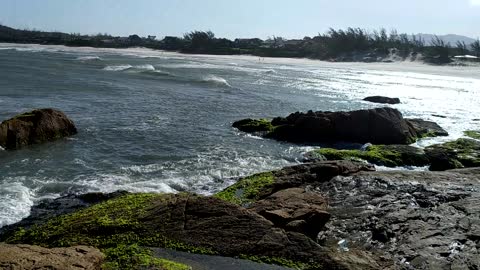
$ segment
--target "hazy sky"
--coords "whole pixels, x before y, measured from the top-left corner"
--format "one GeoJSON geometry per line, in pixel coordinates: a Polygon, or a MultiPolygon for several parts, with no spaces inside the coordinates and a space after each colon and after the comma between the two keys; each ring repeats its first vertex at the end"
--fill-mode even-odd
{"type": "Polygon", "coordinates": [[[180,35],[191,30],[211,30],[219,37],[257,37],[264,38],[274,35],[290,38],[299,38],[325,32],[329,27],[342,28],[350,26],[374,29],[382,26],[388,29],[396,28],[399,32],[445,34],[453,33],[475,37],[480,37],[480,0],[405,0],[399,1],[377,0],[205,0],[0,0],[0,23],[14,27],[91,34],[107,32],[114,35],[127,35],[135,33],[144,36],[150,34],[161,37],[167,35],[180,35]]]}

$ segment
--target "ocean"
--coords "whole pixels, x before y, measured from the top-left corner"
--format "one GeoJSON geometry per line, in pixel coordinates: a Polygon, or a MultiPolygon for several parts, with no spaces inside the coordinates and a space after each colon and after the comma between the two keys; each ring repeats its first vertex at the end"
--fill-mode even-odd
{"type": "Polygon", "coordinates": [[[67,139],[14,151],[0,150],[0,227],[20,220],[28,215],[30,207],[38,200],[57,197],[69,193],[128,191],[137,192],[175,192],[186,191],[209,195],[229,186],[239,177],[299,163],[306,152],[319,147],[318,145],[298,145],[273,141],[245,134],[232,128],[230,124],[239,119],[284,116],[297,111],[335,111],[374,108],[382,105],[361,101],[365,96],[382,95],[401,98],[403,104],[395,105],[406,117],[436,121],[450,133],[449,137],[425,139],[416,143],[421,147],[462,137],[465,130],[480,129],[480,67],[430,66],[418,63],[332,63],[302,59],[262,58],[251,56],[223,56],[189,55],[138,48],[116,49],[76,48],[59,46],[0,44],[0,121],[33,109],[50,107],[62,110],[76,123],[79,135],[67,139]]]}

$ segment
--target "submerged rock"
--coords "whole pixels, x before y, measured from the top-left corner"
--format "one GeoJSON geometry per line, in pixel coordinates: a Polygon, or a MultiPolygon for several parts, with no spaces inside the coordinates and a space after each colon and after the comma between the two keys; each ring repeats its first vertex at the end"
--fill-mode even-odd
{"type": "Polygon", "coordinates": [[[270,123],[266,120],[257,120],[247,119],[235,122],[233,126],[243,131],[252,133],[259,132],[265,137],[283,141],[299,143],[314,143],[337,142],[341,141],[362,143],[385,144],[409,144],[414,142],[419,138],[427,136],[438,136],[448,134],[436,124],[431,122],[414,119],[410,120],[404,119],[401,113],[395,109],[386,107],[367,110],[362,110],[347,112],[315,112],[311,111],[304,113],[299,112],[292,114],[285,118],[274,118],[270,123]]]}
{"type": "Polygon", "coordinates": [[[363,99],[364,101],[368,101],[374,103],[391,104],[398,104],[400,103],[400,99],[398,98],[393,98],[382,96],[371,96],[363,99]]]}
{"type": "Polygon", "coordinates": [[[433,145],[426,148],[425,151],[431,162],[430,170],[435,171],[440,171],[452,169],[474,167],[480,167],[480,141],[471,139],[466,139],[462,138],[455,141],[449,142],[443,144],[433,145]]]}
{"type": "Polygon", "coordinates": [[[97,249],[84,246],[77,246],[65,248],[54,248],[50,249],[37,246],[25,245],[11,245],[0,243],[0,269],[21,269],[25,270],[44,269],[58,270],[73,269],[98,270],[102,269],[102,265],[105,256],[97,249]]]}
{"type": "Polygon", "coordinates": [[[40,109],[19,115],[11,119],[4,121],[0,124],[0,147],[10,150],[20,149],[21,148],[30,145],[43,143],[56,140],[77,134],[77,130],[73,122],[63,113],[57,110],[51,109],[40,109]]]}

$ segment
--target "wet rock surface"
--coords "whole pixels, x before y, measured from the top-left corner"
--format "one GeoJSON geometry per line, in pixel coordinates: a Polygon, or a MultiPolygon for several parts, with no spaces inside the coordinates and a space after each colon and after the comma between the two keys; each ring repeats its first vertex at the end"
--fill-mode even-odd
{"type": "Polygon", "coordinates": [[[427,121],[420,119],[408,119],[406,120],[409,125],[415,132],[417,137],[419,138],[428,137],[447,136],[450,134],[449,133],[436,123],[431,121],[427,121]]]}
{"type": "Polygon", "coordinates": [[[63,112],[52,109],[41,109],[18,115],[11,119],[3,121],[0,125],[0,147],[9,150],[15,150],[30,145],[43,143],[56,140],[77,134],[77,130],[74,124],[63,112]]]}
{"type": "Polygon", "coordinates": [[[97,270],[103,269],[101,267],[104,260],[104,255],[97,249],[89,247],[81,246],[66,248],[57,248],[49,249],[36,246],[24,245],[10,245],[0,243],[0,269],[17,270],[35,270],[40,269],[59,270],[74,269],[97,270]]]}
{"type": "Polygon", "coordinates": [[[442,172],[361,172],[352,176],[338,176],[329,181],[316,186],[316,191],[329,198],[331,218],[319,236],[320,242],[326,245],[333,245],[344,238],[350,247],[379,252],[381,257],[394,260],[396,269],[480,269],[480,168],[442,172]]]}
{"type": "Polygon", "coordinates": [[[398,98],[393,98],[382,96],[371,96],[363,99],[364,101],[368,101],[373,103],[390,104],[398,104],[400,103],[400,99],[398,98]]]}

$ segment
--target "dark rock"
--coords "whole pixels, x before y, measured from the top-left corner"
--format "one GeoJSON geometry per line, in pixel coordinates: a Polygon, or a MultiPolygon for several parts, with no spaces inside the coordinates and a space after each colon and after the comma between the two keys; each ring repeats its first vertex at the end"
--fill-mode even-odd
{"type": "Polygon", "coordinates": [[[73,122],[63,113],[57,110],[51,109],[41,109],[19,115],[11,119],[4,121],[0,124],[0,146],[8,150],[15,150],[30,145],[43,143],[56,140],[76,134],[77,130],[73,122]]]}
{"type": "Polygon", "coordinates": [[[306,113],[294,113],[285,118],[277,117],[270,122],[263,119],[257,120],[247,119],[235,122],[233,126],[245,132],[256,133],[265,137],[287,142],[302,143],[349,142],[358,143],[389,144],[410,144],[414,142],[419,138],[430,136],[444,136],[449,134],[435,123],[416,119],[404,119],[401,113],[395,109],[386,107],[367,110],[362,110],[347,112],[317,112],[309,111],[306,113]]]}
{"type": "Polygon", "coordinates": [[[105,256],[97,249],[84,246],[78,246],[66,248],[57,248],[49,249],[37,246],[23,245],[11,245],[0,243],[0,269],[18,269],[29,270],[44,269],[57,270],[74,269],[97,270],[102,269],[102,265],[105,256]]]}
{"type": "Polygon", "coordinates": [[[265,217],[267,219],[273,222],[275,226],[302,233],[316,240],[318,233],[329,220],[330,215],[327,211],[327,207],[328,203],[324,197],[317,193],[308,191],[303,188],[291,188],[277,192],[262,200],[256,202],[251,205],[250,209],[265,217]]]}
{"type": "Polygon", "coordinates": [[[480,141],[462,138],[455,141],[449,142],[442,144],[430,146],[425,149],[425,151],[431,162],[430,170],[434,171],[438,171],[469,167],[480,167],[480,141]]]}
{"type": "Polygon", "coordinates": [[[365,101],[367,101],[375,103],[390,104],[398,104],[400,103],[400,99],[398,98],[393,98],[381,96],[371,96],[363,99],[365,101]]]}
{"type": "Polygon", "coordinates": [[[440,172],[389,171],[385,172],[362,172],[349,176],[339,176],[315,186],[314,190],[328,197],[331,218],[321,233],[324,243],[335,245],[340,239],[344,239],[349,243],[356,243],[348,246],[376,253],[381,258],[396,260],[395,269],[480,269],[480,192],[480,168],[472,168],[440,172]]]}
{"type": "Polygon", "coordinates": [[[416,137],[421,138],[428,137],[447,136],[449,135],[447,131],[440,127],[437,123],[420,119],[406,119],[407,122],[410,126],[415,132],[416,133],[416,137]]]}
{"type": "Polygon", "coordinates": [[[343,141],[363,143],[386,144],[408,144],[415,141],[416,134],[412,132],[401,114],[398,110],[390,108],[376,108],[378,109],[351,111],[353,112],[321,112],[295,113],[290,115],[286,118],[290,124],[276,127],[267,137],[285,141],[298,142],[310,142],[319,143],[327,141],[343,141]]]}

